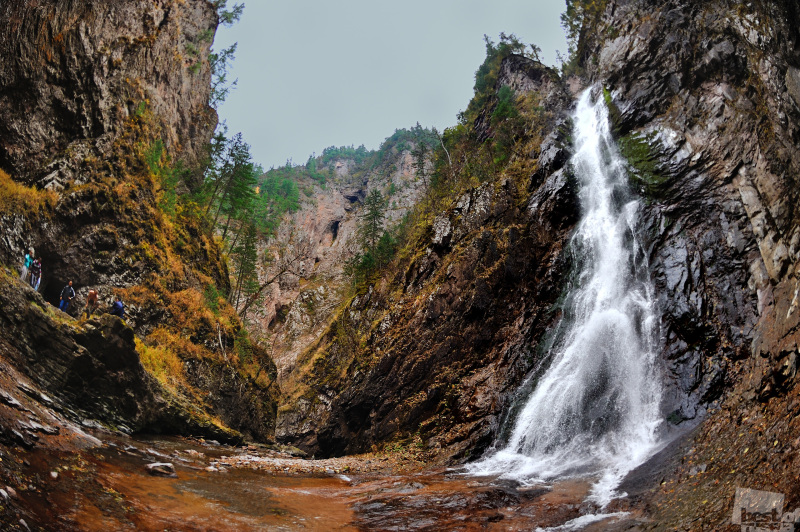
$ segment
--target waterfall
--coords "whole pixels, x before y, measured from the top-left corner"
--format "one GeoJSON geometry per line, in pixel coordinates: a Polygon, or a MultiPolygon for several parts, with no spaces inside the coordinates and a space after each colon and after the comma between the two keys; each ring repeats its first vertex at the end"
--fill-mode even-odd
{"type": "Polygon", "coordinates": [[[577,262],[577,277],[565,301],[564,316],[547,357],[549,363],[518,415],[506,447],[469,468],[472,474],[493,474],[530,483],[577,476],[595,478],[591,498],[604,507],[616,494],[614,490],[625,475],[657,451],[661,388],[655,359],[659,340],[659,321],[655,311],[654,290],[648,271],[647,256],[637,233],[641,203],[630,191],[624,163],[611,136],[607,109],[601,99],[594,104],[588,90],[580,98],[574,116],[575,153],[570,161],[580,189],[581,219],[570,243],[577,262]]]}

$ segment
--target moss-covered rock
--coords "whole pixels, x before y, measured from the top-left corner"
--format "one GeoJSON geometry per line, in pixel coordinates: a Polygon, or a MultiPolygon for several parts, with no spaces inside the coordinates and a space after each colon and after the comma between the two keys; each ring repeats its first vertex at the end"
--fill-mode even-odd
{"type": "MultiPolygon", "coordinates": [[[[15,267],[30,246],[43,261],[40,293],[48,303],[57,304],[62,287],[70,280],[78,293],[67,312],[74,318],[80,317],[90,288],[100,293],[100,313],[109,308],[117,294],[126,304],[126,330],[136,335],[146,370],[159,377],[158,386],[171,400],[159,403],[171,412],[157,427],[159,432],[184,432],[201,422],[221,435],[240,432],[265,441],[272,435],[278,390],[273,384],[275,370],[267,353],[258,349],[241,358],[235,348],[244,328],[235,311],[222,299],[209,304],[203,295],[210,285],[220,294],[230,290],[226,260],[188,192],[200,172],[182,174],[183,184],[164,182],[162,168],[171,160],[196,170],[216,125],[216,114],[209,106],[210,84],[209,45],[218,20],[214,5],[204,0],[171,0],[156,3],[128,0],[112,3],[8,2],[0,16],[0,21],[13,30],[0,43],[0,86],[0,169],[0,185],[7,193],[0,202],[0,262],[15,267]],[[190,44],[194,54],[184,55],[190,44]]],[[[41,353],[48,353],[47,336],[38,336],[41,353]]],[[[77,397],[74,408],[82,408],[84,400],[77,397]]],[[[139,359],[136,346],[129,353],[139,359]]]]}
{"type": "MultiPolygon", "coordinates": [[[[565,167],[568,143],[559,131],[570,100],[554,72],[529,59],[513,55],[498,66],[497,87],[511,87],[520,102],[520,113],[534,112],[537,120],[520,132],[513,151],[526,156],[515,156],[498,167],[492,157],[468,162],[441,187],[457,195],[437,197],[442,191],[431,190],[423,209],[401,255],[381,276],[362,286],[321,337],[300,357],[293,376],[285,383],[286,402],[279,411],[276,437],[318,456],[358,452],[414,437],[422,442],[428,454],[444,460],[463,460],[476,454],[491,443],[516,388],[536,361],[530,351],[555,317],[546,311],[559,295],[565,269],[562,248],[578,213],[575,194],[565,167]],[[545,112],[530,107],[535,101],[547,107],[545,112]],[[539,156],[533,161],[526,157],[529,152],[539,156]]],[[[488,128],[482,151],[490,155],[495,143],[488,128]]],[[[479,111],[476,129],[484,128],[479,111]]]]}

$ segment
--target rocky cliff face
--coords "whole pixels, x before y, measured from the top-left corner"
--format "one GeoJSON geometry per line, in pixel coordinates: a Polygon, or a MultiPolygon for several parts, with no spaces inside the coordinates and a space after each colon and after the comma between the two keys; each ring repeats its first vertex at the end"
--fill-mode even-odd
{"type": "MultiPolygon", "coordinates": [[[[40,403],[39,408],[51,408],[62,425],[68,420],[90,427],[107,426],[127,432],[174,433],[179,432],[200,435],[223,441],[241,442],[241,435],[227,428],[211,423],[190,404],[184,403],[164,389],[142,366],[135,343],[133,330],[121,320],[108,314],[91,319],[79,325],[47,303],[32,289],[20,286],[8,274],[4,274],[0,298],[3,308],[0,342],[4,372],[20,375],[18,385],[5,388],[3,399],[6,405],[15,408],[26,395],[40,403]]],[[[5,436],[15,443],[30,447],[34,445],[36,431],[22,425],[22,432],[11,424],[6,426],[5,436]]]]}
{"type": "Polygon", "coordinates": [[[796,375],[798,339],[798,260],[800,256],[800,230],[797,201],[800,166],[800,95],[797,91],[800,62],[800,12],[795,2],[669,2],[609,2],[602,20],[592,30],[588,48],[594,60],[586,62],[592,79],[606,87],[617,110],[616,121],[621,142],[640,148],[628,151],[638,184],[651,203],[648,212],[653,242],[651,255],[665,327],[664,365],[671,392],[668,407],[671,422],[705,417],[698,436],[689,442],[680,472],[666,483],[659,497],[659,518],[677,527],[699,526],[690,520],[702,514],[703,523],[713,527],[726,525],[735,486],[783,492],[791,509],[800,502],[800,489],[795,474],[800,458],[795,417],[799,402],[796,375]]]}
{"type": "MultiPolygon", "coordinates": [[[[140,241],[156,241],[158,232],[145,223],[130,231],[119,231],[126,222],[152,217],[153,183],[136,182],[131,175],[143,173],[141,152],[158,140],[165,142],[175,159],[182,159],[189,167],[200,158],[216,123],[215,112],[208,107],[210,72],[206,58],[216,25],[216,14],[209,2],[88,2],[79,3],[11,1],[0,7],[0,18],[9,29],[0,39],[0,53],[5,59],[0,67],[0,167],[16,181],[40,189],[65,190],[52,212],[4,212],[2,221],[5,237],[0,245],[0,255],[6,264],[16,264],[30,246],[44,259],[43,291],[51,301],[68,278],[80,286],[128,286],[145,277],[143,254],[130,251],[140,241]]],[[[210,274],[222,280],[225,273],[218,268],[210,274]]],[[[205,256],[205,263],[219,263],[219,257],[205,256]]]]}
{"type": "MultiPolygon", "coordinates": [[[[564,165],[568,157],[564,120],[571,99],[553,71],[520,56],[510,56],[504,63],[496,86],[510,85],[520,97],[534,96],[551,111],[543,121],[545,142],[535,147],[534,172],[519,179],[498,175],[495,180],[466,191],[444,212],[424,223],[424,230],[388,274],[354,298],[312,349],[301,358],[305,373],[295,394],[280,410],[276,437],[324,455],[363,451],[391,440],[415,441],[437,455],[465,457],[489,446],[520,382],[538,359],[535,345],[555,316],[550,309],[559,295],[567,269],[563,246],[577,215],[572,181],[564,165]]],[[[486,139],[493,135],[488,120],[478,129],[486,139]]]]}
{"type": "MultiPolygon", "coordinates": [[[[646,496],[659,505],[658,522],[692,528],[699,517],[710,527],[726,525],[735,486],[784,492],[791,508],[800,503],[800,488],[794,475],[800,455],[796,416],[800,403],[797,378],[800,230],[796,206],[800,171],[799,10],[793,2],[672,2],[609,1],[598,20],[586,21],[581,46],[586,58],[583,85],[595,85],[595,98],[607,98],[623,154],[628,158],[633,185],[646,197],[652,268],[663,318],[664,349],[662,359],[667,391],[663,414],[669,428],[700,427],[679,449],[675,472],[661,472],[662,488],[646,496]]],[[[495,437],[518,384],[534,365],[567,273],[563,245],[577,214],[565,164],[568,126],[555,119],[544,132],[544,141],[529,154],[537,169],[524,181],[499,178],[456,199],[448,210],[432,220],[426,235],[396,270],[355,299],[308,356],[307,389],[279,414],[278,436],[324,454],[352,452],[402,436],[454,458],[477,452],[495,437]]],[[[535,94],[557,118],[566,114],[571,96],[556,78],[522,58],[512,56],[503,63],[496,88],[508,84],[518,95],[535,94]]],[[[483,141],[494,137],[491,105],[480,114],[474,128],[483,141]]]]}
{"type": "Polygon", "coordinates": [[[191,165],[199,158],[217,118],[208,107],[210,71],[206,56],[216,28],[216,13],[208,1],[105,2],[101,1],[72,2],[9,0],[0,7],[0,17],[6,29],[0,37],[0,54],[4,59],[0,68],[0,168],[39,187],[60,188],[67,183],[86,183],[92,175],[90,159],[107,157],[115,140],[124,133],[127,120],[149,109],[153,113],[163,140],[191,165]]]}
{"type": "MultiPolygon", "coordinates": [[[[781,334],[768,334],[768,329],[783,328],[791,314],[794,272],[800,250],[800,232],[795,205],[798,163],[798,101],[791,89],[798,59],[795,13],[787,6],[747,6],[714,3],[701,9],[675,2],[659,8],[645,23],[640,21],[644,4],[610,5],[604,25],[625,28],[621,35],[597,45],[594,77],[612,91],[620,136],[626,139],[641,135],[658,167],[650,177],[642,177],[641,190],[651,198],[651,225],[656,236],[654,252],[662,304],[669,327],[669,357],[678,366],[697,368],[705,384],[695,381],[689,387],[708,395],[715,381],[722,385],[730,362],[773,351],[783,351],[781,334]],[[704,367],[686,357],[691,353],[715,362],[704,367]],[[786,300],[785,313],[775,313],[776,300],[786,300]],[[774,33],[764,35],[764,24],[774,25],[774,33]]],[[[762,391],[769,395],[775,388],[764,381],[762,391]]]]}
{"type": "MultiPolygon", "coordinates": [[[[253,330],[271,346],[271,352],[278,369],[279,382],[283,383],[296,376],[298,356],[324,332],[347,296],[351,280],[344,273],[344,266],[359,250],[356,236],[364,200],[372,190],[378,190],[387,202],[385,226],[390,229],[416,204],[425,185],[418,176],[409,149],[398,150],[394,147],[389,149],[385,159],[376,167],[367,169],[352,160],[334,160],[323,171],[330,170],[334,177],[323,186],[308,178],[299,184],[307,193],[302,194],[300,210],[286,217],[273,240],[264,244],[264,253],[297,258],[287,274],[279,278],[270,288],[264,302],[249,313],[253,330]]],[[[261,272],[260,279],[267,280],[276,276],[276,266],[261,272]]]]}
{"type": "MultiPolygon", "coordinates": [[[[172,418],[218,419],[249,437],[263,440],[272,437],[277,389],[264,377],[275,370],[246,364],[236,353],[241,324],[234,312],[209,290],[210,285],[224,292],[229,282],[223,255],[187,202],[173,201],[171,208],[165,208],[170,194],[179,195],[199,177],[188,173],[171,191],[157,169],[182,162],[185,168],[195,170],[216,125],[216,114],[209,106],[210,84],[209,50],[217,23],[216,8],[205,0],[124,1],[112,2],[5,1],[0,9],[0,21],[8,30],[0,38],[0,183],[4,191],[0,203],[0,262],[15,270],[29,247],[43,260],[41,294],[47,303],[57,304],[61,288],[71,279],[78,295],[67,312],[75,319],[81,312],[89,289],[100,292],[100,312],[106,311],[117,294],[126,304],[125,350],[131,359],[141,356],[151,371],[159,371],[160,385],[153,387],[152,377],[126,382],[109,381],[102,389],[151,398],[152,409],[174,410],[172,418]],[[134,332],[139,340],[136,346],[129,345],[134,332]]],[[[70,407],[106,423],[144,430],[158,415],[120,409],[110,414],[88,397],[75,396],[70,407]]],[[[64,383],[60,363],[43,360],[36,371],[21,366],[47,394],[61,393],[64,383]]],[[[115,345],[98,342],[91,327],[77,324],[79,338],[92,337],[90,347],[78,340],[66,345],[82,346],[96,358],[112,354],[115,345]]],[[[19,339],[33,350],[47,351],[47,337],[23,328],[19,339]]],[[[269,358],[256,345],[247,355],[269,366],[269,358]]],[[[187,423],[175,422],[171,430],[194,433],[187,423]]],[[[31,363],[24,355],[11,357],[20,366],[31,363]]],[[[63,315],[45,313],[40,319],[57,320],[63,315]]]]}

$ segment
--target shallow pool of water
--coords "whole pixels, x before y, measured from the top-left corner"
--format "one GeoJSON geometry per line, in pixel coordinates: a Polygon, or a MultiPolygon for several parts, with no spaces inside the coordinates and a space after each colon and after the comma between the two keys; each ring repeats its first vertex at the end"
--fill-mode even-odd
{"type": "Polygon", "coordinates": [[[49,530],[105,531],[110,530],[252,531],[265,530],[342,530],[529,530],[558,526],[597,510],[585,501],[591,482],[574,479],[547,486],[523,486],[508,480],[467,476],[457,469],[430,469],[399,473],[389,460],[375,456],[317,461],[294,458],[263,448],[237,448],[178,438],[132,439],[98,434],[105,443],[101,447],[74,452],[48,453],[32,450],[25,455],[24,473],[30,484],[19,492],[19,500],[33,510],[30,524],[49,530]],[[152,476],[144,466],[157,461],[174,464],[175,477],[152,476]]]}

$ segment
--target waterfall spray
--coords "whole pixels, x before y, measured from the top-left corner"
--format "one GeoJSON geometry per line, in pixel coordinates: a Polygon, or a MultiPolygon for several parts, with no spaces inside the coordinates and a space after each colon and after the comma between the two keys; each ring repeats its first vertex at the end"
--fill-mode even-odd
{"type": "Polygon", "coordinates": [[[497,474],[526,482],[585,475],[596,479],[591,497],[603,506],[614,497],[616,487],[625,475],[648,458],[658,447],[657,429],[660,424],[661,387],[656,364],[659,322],[655,311],[653,286],[649,276],[647,258],[637,234],[641,203],[630,191],[624,163],[611,136],[607,109],[602,101],[593,103],[588,90],[580,97],[574,117],[575,153],[570,162],[580,188],[581,219],[570,243],[580,264],[577,281],[567,299],[562,325],[549,353],[549,365],[518,414],[506,448],[469,468],[474,474],[497,474]]]}

